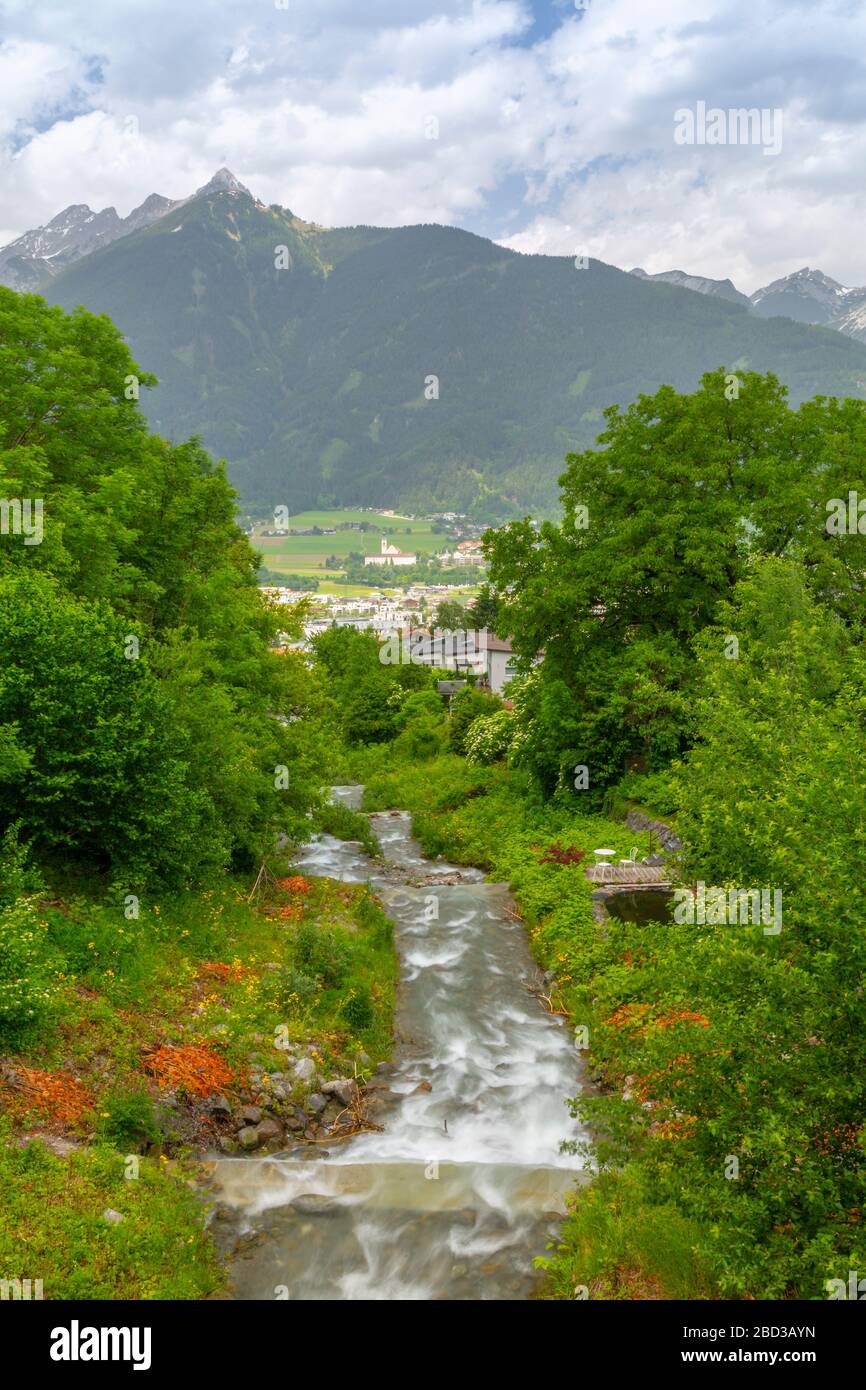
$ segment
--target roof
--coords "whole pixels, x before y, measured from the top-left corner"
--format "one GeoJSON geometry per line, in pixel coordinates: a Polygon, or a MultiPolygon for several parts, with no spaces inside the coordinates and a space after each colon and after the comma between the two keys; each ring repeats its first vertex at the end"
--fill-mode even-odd
{"type": "Polygon", "coordinates": [[[485,641],[486,650],[496,652],[513,653],[513,648],[510,639],[502,639],[494,635],[488,633],[485,641]]]}

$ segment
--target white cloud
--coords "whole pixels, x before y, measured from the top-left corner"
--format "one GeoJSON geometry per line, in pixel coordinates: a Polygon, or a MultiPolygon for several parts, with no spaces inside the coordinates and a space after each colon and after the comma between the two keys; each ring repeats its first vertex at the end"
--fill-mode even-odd
{"type": "Polygon", "coordinates": [[[446,221],[486,230],[517,249],[572,255],[577,248],[619,265],[729,276],[746,291],[802,264],[818,264],[848,284],[866,282],[866,258],[858,232],[865,214],[866,84],[862,81],[866,12],[849,0],[594,0],[581,17],[566,3],[554,11],[562,23],[551,31],[550,0],[536,0],[541,29],[533,30],[531,0],[293,0],[283,11],[270,0],[125,0],[55,1],[49,6],[6,0],[0,64],[0,222],[9,237],[47,220],[68,203],[114,204],[123,215],[152,191],[183,197],[225,163],[260,196],[323,223],[446,221]],[[682,147],[673,142],[673,112],[700,100],[719,107],[783,107],[783,152],[771,159],[754,147],[682,147]],[[439,121],[439,139],[424,138],[429,116],[439,121]],[[125,133],[131,115],[141,124],[138,140],[125,133]]]}

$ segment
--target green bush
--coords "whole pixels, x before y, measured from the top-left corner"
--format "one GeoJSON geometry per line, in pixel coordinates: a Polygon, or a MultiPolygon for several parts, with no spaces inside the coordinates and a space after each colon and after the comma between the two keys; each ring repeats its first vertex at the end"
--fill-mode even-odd
{"type": "Polygon", "coordinates": [[[465,737],[466,757],[470,764],[491,764],[507,756],[510,749],[515,730],[515,721],[510,711],[501,708],[497,713],[477,718],[470,727],[465,737]]]}
{"type": "Polygon", "coordinates": [[[265,992],[266,997],[279,1008],[292,1011],[293,1006],[303,1008],[311,1004],[319,992],[320,987],[316,977],[290,966],[285,966],[270,974],[265,992]]]}
{"type": "Polygon", "coordinates": [[[351,969],[352,959],[350,947],[334,930],[307,921],[301,923],[297,930],[294,947],[296,963],[303,974],[321,980],[326,987],[338,987],[344,983],[351,969]]]}
{"type": "Polygon", "coordinates": [[[360,1032],[369,1027],[374,1019],[374,1006],[369,987],[364,981],[353,987],[343,1004],[340,1011],[347,1024],[356,1032],[360,1032]]]}
{"type": "Polygon", "coordinates": [[[396,742],[396,752],[413,760],[425,761],[436,756],[441,749],[443,737],[442,725],[424,716],[415,719],[405,727],[396,742]]]}
{"type": "Polygon", "coordinates": [[[97,1135],[99,1139],[123,1152],[140,1148],[160,1141],[163,1136],[151,1097],[143,1090],[115,1091],[100,1099],[97,1126],[97,1135]]]}
{"type": "Polygon", "coordinates": [[[648,812],[664,817],[674,816],[678,808],[678,799],[672,775],[664,770],[651,773],[632,772],[625,775],[614,789],[607,794],[604,805],[605,812],[611,814],[625,802],[637,803],[648,812]]]}
{"type": "Polygon", "coordinates": [[[473,722],[482,715],[491,715],[502,709],[502,703],[498,697],[467,687],[455,694],[451,704],[451,716],[449,722],[449,746],[454,753],[461,755],[465,753],[465,739],[468,731],[473,722]]]}
{"type": "Polygon", "coordinates": [[[40,917],[36,899],[24,897],[0,909],[0,1041],[7,1045],[17,1043],[45,1022],[53,1013],[58,994],[58,987],[54,977],[45,923],[40,917]]]}

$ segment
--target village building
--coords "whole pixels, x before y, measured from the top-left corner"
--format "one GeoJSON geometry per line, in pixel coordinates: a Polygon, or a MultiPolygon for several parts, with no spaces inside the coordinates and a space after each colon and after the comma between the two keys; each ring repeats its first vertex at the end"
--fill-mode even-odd
{"type": "Polygon", "coordinates": [[[513,650],[510,640],[497,637],[486,631],[484,645],[487,683],[494,694],[501,694],[504,686],[518,674],[513,659],[513,650]]]}
{"type": "Polygon", "coordinates": [[[417,555],[413,553],[403,552],[396,546],[389,544],[386,537],[382,537],[380,553],[363,557],[365,565],[376,564],[398,566],[413,566],[417,564],[417,555]]]}
{"type": "Polygon", "coordinates": [[[481,540],[468,540],[460,543],[451,551],[446,550],[441,553],[439,558],[446,564],[455,565],[483,565],[485,561],[481,540]]]}

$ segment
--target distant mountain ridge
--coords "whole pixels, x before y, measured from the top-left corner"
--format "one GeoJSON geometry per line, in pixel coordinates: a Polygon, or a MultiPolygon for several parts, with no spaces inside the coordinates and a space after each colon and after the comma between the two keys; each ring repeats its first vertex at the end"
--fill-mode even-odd
{"type": "MultiPolygon", "coordinates": [[[[38,290],[57,274],[79,259],[112,242],[148,226],[190,199],[174,200],[152,193],[125,218],[121,219],[113,206],[96,213],[86,204],[70,205],[43,227],[29,231],[0,249],[0,283],[20,291],[38,290]]],[[[222,168],[192,198],[206,192],[221,191],[250,194],[228,169],[222,168]]]]}
{"type": "Polygon", "coordinates": [[[96,213],[86,204],[70,205],[44,226],[28,232],[0,249],[0,282],[19,291],[36,291],[72,263],[117,239],[149,225],[174,207],[175,202],[152,193],[143,203],[122,220],[112,206],[96,213]]]}
{"type": "Polygon", "coordinates": [[[781,314],[801,322],[831,327],[862,342],[866,342],[866,287],[847,288],[820,271],[804,267],[798,271],[779,279],[750,296],[754,311],[762,315],[781,314]]]}
{"type": "Polygon", "coordinates": [[[637,277],[658,282],[664,282],[745,305],[749,304],[749,298],[737,290],[729,279],[720,280],[699,276],[694,276],[680,270],[675,270],[650,274],[639,268],[635,268],[630,272],[637,277]]]}
{"type": "Polygon", "coordinates": [[[786,317],[801,323],[829,327],[866,343],[866,287],[847,288],[819,270],[804,267],[746,296],[737,290],[729,279],[722,281],[688,274],[678,270],[649,275],[637,267],[631,273],[641,278],[676,284],[704,294],[715,295],[745,304],[762,317],[786,317]]]}
{"type": "Polygon", "coordinates": [[[817,393],[866,397],[866,347],[837,332],[762,314],[727,283],[675,272],[661,278],[630,274],[593,259],[581,269],[572,257],[523,255],[457,228],[440,226],[323,228],[257,199],[225,168],[188,199],[147,201],[118,228],[111,217],[102,227],[74,217],[64,238],[28,246],[30,264],[51,260],[38,287],[52,302],[108,313],[128,338],[136,358],[161,384],[141,399],[154,429],[177,438],[199,433],[210,451],[227,459],[233,481],[250,507],[267,512],[276,506],[379,505],[414,511],[459,510],[483,519],[556,509],[558,476],[567,452],[590,446],[604,424],[603,409],[668,383],[680,391],[694,390],[702,372],[723,365],[778,373],[795,403],[817,393]]]}

